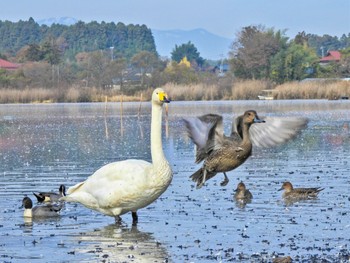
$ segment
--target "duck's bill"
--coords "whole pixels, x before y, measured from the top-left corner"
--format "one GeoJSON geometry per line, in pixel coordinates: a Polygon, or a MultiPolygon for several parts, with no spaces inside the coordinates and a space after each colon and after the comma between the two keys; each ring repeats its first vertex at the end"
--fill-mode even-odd
{"type": "Polygon", "coordinates": [[[265,123],[265,120],[259,119],[260,118],[255,118],[254,121],[254,123],[265,123]]]}

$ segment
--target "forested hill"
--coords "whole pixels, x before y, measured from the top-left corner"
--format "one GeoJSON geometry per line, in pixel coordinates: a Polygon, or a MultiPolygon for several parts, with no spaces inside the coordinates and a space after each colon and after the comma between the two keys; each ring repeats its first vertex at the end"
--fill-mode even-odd
{"type": "Polygon", "coordinates": [[[128,59],[140,51],[148,51],[156,54],[156,48],[153,36],[151,30],[144,25],[127,25],[120,23],[91,22],[87,23],[80,21],[73,25],[68,26],[64,25],[56,24],[50,26],[37,24],[32,17],[27,21],[12,22],[0,20],[0,50],[2,54],[6,53],[10,55],[14,55],[23,47],[34,44],[39,45],[46,41],[50,40],[55,41],[66,57],[73,57],[80,52],[86,52],[98,50],[104,50],[113,47],[114,54],[121,54],[128,59]]]}

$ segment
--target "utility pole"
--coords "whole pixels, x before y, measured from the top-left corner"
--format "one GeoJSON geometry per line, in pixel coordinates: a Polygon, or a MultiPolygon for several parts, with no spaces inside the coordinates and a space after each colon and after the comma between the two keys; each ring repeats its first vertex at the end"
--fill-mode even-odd
{"type": "Polygon", "coordinates": [[[324,57],[324,47],[322,45],[320,48],[322,53],[322,57],[324,57]]]}
{"type": "Polygon", "coordinates": [[[113,54],[114,46],[112,46],[110,47],[111,53],[111,61],[113,61],[113,54]]]}

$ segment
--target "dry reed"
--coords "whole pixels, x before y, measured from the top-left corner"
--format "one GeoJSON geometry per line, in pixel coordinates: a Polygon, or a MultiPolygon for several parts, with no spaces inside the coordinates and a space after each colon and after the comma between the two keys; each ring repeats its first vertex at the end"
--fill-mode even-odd
{"type": "Polygon", "coordinates": [[[291,82],[280,85],[275,88],[277,96],[277,99],[337,99],[341,97],[345,96],[349,97],[350,93],[350,81],[308,81],[304,82],[291,82]]]}
{"type": "MultiPolygon", "coordinates": [[[[341,97],[350,97],[350,81],[315,81],[293,82],[285,83],[275,87],[270,81],[264,80],[237,80],[232,82],[231,90],[224,89],[219,85],[209,85],[204,83],[184,86],[185,85],[167,84],[163,87],[167,92],[171,99],[179,101],[183,100],[187,101],[192,100],[220,100],[224,99],[233,100],[257,99],[262,90],[273,89],[276,99],[337,99],[341,97]]],[[[119,102],[122,96],[123,102],[136,101],[150,101],[153,88],[137,92],[134,96],[123,95],[120,91],[109,90],[94,88],[84,88],[72,87],[67,89],[47,89],[43,88],[16,90],[18,89],[0,89],[0,103],[33,103],[56,102],[104,102],[107,96],[109,102],[119,102]]]]}
{"type": "Polygon", "coordinates": [[[113,102],[119,102],[122,95],[123,97],[123,101],[135,101],[139,100],[139,96],[127,96],[120,94],[115,94],[116,92],[101,89],[93,88],[79,88],[74,87],[67,89],[55,89],[35,88],[19,90],[17,89],[0,89],[0,104],[13,103],[43,103],[68,102],[72,103],[77,102],[104,102],[107,95],[108,101],[113,102]]]}
{"type": "Polygon", "coordinates": [[[273,86],[271,82],[267,80],[240,80],[234,82],[231,91],[231,99],[236,100],[242,100],[257,99],[259,94],[260,95],[261,95],[261,91],[264,90],[273,88],[273,86]]]}
{"type": "Polygon", "coordinates": [[[180,85],[169,83],[162,87],[167,91],[172,100],[182,101],[181,100],[189,101],[187,100],[216,100],[221,99],[220,96],[220,92],[219,88],[215,85],[198,84],[185,86],[184,85],[180,85]]]}

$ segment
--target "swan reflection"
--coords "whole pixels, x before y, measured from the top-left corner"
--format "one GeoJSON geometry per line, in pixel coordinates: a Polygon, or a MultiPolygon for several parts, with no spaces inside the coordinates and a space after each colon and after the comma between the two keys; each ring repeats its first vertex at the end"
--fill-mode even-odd
{"type": "Polygon", "coordinates": [[[86,253],[89,255],[93,255],[96,257],[103,258],[108,261],[121,262],[170,262],[168,253],[165,247],[160,243],[154,239],[152,233],[143,232],[138,230],[136,225],[129,228],[115,224],[111,224],[101,229],[97,229],[91,232],[82,233],[78,238],[81,246],[79,249],[79,253],[86,253]]]}

